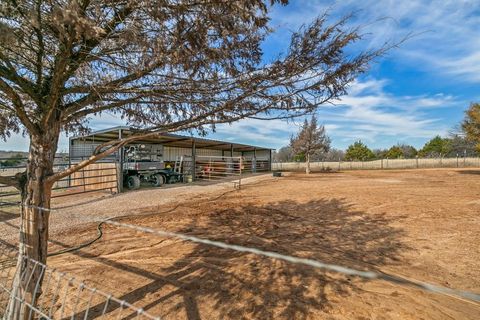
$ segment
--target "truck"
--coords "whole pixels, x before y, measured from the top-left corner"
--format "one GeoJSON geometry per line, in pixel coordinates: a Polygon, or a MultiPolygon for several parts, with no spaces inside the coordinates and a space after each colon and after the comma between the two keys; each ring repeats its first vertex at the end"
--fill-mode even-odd
{"type": "Polygon", "coordinates": [[[153,186],[159,187],[166,183],[173,183],[181,181],[181,175],[170,168],[166,168],[163,159],[163,145],[137,144],[133,144],[124,148],[123,175],[123,183],[126,188],[132,190],[138,189],[142,182],[149,183],[153,186]]]}

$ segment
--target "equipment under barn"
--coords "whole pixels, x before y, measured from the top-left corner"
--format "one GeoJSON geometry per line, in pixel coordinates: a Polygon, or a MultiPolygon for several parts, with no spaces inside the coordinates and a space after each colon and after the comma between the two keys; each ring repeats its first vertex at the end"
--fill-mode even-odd
{"type": "MultiPolygon", "coordinates": [[[[127,145],[101,162],[114,162],[121,170],[118,189],[121,191],[124,186],[131,190],[139,187],[141,182],[148,183],[154,186],[159,186],[165,183],[184,182],[190,182],[196,180],[214,180],[239,177],[243,174],[271,171],[272,149],[236,143],[172,134],[163,134],[143,139],[127,145]]],[[[113,140],[127,138],[133,134],[132,128],[122,126],[94,132],[88,135],[69,138],[69,158],[79,161],[88,157],[92,154],[96,147],[103,143],[113,140]]]]}

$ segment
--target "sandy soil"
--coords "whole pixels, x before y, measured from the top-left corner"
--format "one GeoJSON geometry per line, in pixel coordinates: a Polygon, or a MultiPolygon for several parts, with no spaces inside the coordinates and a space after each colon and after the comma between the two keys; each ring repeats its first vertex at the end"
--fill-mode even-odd
{"type": "MultiPolygon", "coordinates": [[[[295,174],[277,179],[261,179],[214,200],[228,189],[220,188],[188,196],[185,191],[176,196],[176,189],[162,191],[171,193],[163,203],[143,195],[144,206],[133,213],[147,216],[124,218],[122,222],[166,230],[303,257],[307,257],[359,269],[382,271],[458,289],[480,292],[480,170],[434,169],[430,170],[392,171],[362,171],[307,175],[295,174]]],[[[164,319],[480,319],[480,304],[451,297],[432,294],[380,281],[367,281],[251,255],[158,237],[107,225],[104,237],[97,243],[76,253],[49,258],[49,264],[85,280],[89,284],[110,292],[164,319]]],[[[74,229],[56,233],[51,250],[78,243],[95,236],[94,224],[88,223],[74,229]]],[[[83,205],[80,211],[85,215],[96,216],[99,209],[96,203],[83,205]]],[[[122,196],[121,201],[137,201],[140,192],[122,196]]],[[[108,205],[119,200],[105,200],[108,205]]]]}
{"type": "MultiPolygon", "coordinates": [[[[103,191],[75,194],[63,197],[52,198],[52,212],[50,218],[50,233],[51,237],[72,227],[113,217],[122,216],[128,214],[142,214],[142,210],[154,206],[160,207],[170,204],[179,199],[187,199],[202,198],[213,193],[232,189],[233,183],[239,180],[231,180],[219,182],[196,182],[192,184],[173,184],[165,185],[160,188],[145,188],[118,194],[113,194],[103,191]]],[[[18,242],[18,232],[20,221],[20,210],[19,206],[0,208],[0,242],[11,244],[18,242]]],[[[271,175],[257,174],[242,178],[243,183],[249,183],[266,179],[271,175]]]]}

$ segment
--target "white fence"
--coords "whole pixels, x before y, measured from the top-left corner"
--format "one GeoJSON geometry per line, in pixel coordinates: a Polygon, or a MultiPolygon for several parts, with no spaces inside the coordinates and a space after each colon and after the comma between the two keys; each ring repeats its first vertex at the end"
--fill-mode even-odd
{"type": "MultiPolygon", "coordinates": [[[[426,158],[404,159],[384,159],[368,161],[330,161],[310,162],[311,171],[336,170],[353,170],[398,169],[436,168],[451,168],[474,167],[480,167],[480,158],[469,157],[465,158],[426,158]]],[[[306,167],[306,162],[289,162],[279,163],[272,163],[272,170],[289,171],[304,171],[306,167]]]]}

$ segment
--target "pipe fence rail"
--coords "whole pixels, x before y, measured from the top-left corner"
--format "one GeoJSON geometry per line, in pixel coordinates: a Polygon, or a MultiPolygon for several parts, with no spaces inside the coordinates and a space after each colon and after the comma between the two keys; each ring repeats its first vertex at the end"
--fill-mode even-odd
{"type": "MultiPolygon", "coordinates": [[[[394,169],[413,169],[436,168],[459,168],[480,167],[480,157],[458,157],[454,158],[424,158],[402,159],[382,159],[366,161],[317,161],[309,163],[312,171],[330,171],[353,170],[371,170],[394,169]]],[[[306,162],[272,162],[272,170],[285,171],[302,171],[306,169],[306,162]]]]}
{"type": "Polygon", "coordinates": [[[248,174],[252,174],[266,172],[270,171],[270,163],[268,159],[253,157],[238,157],[216,156],[195,156],[195,181],[217,181],[229,179],[237,180],[240,186],[242,177],[248,174]]]}
{"type": "MultiPolygon", "coordinates": [[[[112,193],[118,192],[118,180],[117,163],[108,159],[88,166],[56,182],[53,187],[52,198],[60,197],[88,192],[101,191],[108,191],[112,193]]],[[[0,183],[0,207],[16,205],[20,204],[20,193],[17,189],[0,183]]],[[[26,170],[26,166],[27,158],[0,158],[0,161],[18,161],[18,164],[0,167],[0,175],[5,176],[13,176],[26,170]]],[[[66,170],[71,166],[85,159],[83,158],[70,158],[65,156],[55,158],[54,165],[54,172],[58,172],[66,170]]]]}

